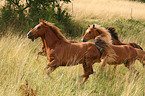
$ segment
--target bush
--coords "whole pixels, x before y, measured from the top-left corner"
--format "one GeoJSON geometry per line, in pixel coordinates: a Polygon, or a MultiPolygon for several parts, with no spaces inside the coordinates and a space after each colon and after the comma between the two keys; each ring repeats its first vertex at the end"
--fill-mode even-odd
{"type": "Polygon", "coordinates": [[[129,1],[133,1],[144,2],[145,4],[145,0],[131,0],[129,1]]]}
{"type": "MultiPolygon", "coordinates": [[[[34,0],[25,0],[26,3],[23,3],[19,0],[6,0],[6,3],[1,10],[2,16],[1,15],[0,20],[1,25],[0,27],[2,28],[4,28],[0,30],[0,31],[4,33],[7,29],[7,26],[11,26],[17,30],[19,29],[22,30],[26,31],[33,27],[34,27],[34,25],[38,24],[39,19],[42,18],[50,22],[55,22],[58,27],[61,28],[58,26],[64,27],[61,29],[65,29],[62,31],[65,31],[66,34],[71,35],[75,34],[77,33],[73,32],[73,28],[74,26],[79,27],[76,29],[80,29],[80,27],[76,26],[72,21],[70,18],[70,16],[66,11],[61,8],[63,4],[62,5],[62,1],[64,3],[72,2],[69,0],[34,0]]],[[[18,32],[22,32],[24,31],[20,31],[18,32]]]]}

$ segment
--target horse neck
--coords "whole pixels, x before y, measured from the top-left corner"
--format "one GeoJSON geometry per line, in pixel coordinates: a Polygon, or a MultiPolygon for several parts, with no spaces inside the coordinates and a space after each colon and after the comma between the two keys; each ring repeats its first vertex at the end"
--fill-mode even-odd
{"type": "Polygon", "coordinates": [[[55,48],[57,43],[60,42],[62,42],[62,40],[59,40],[57,36],[54,34],[52,30],[49,30],[49,33],[48,30],[46,30],[45,34],[41,37],[44,39],[44,43],[47,51],[47,49],[54,49],[55,48]],[[51,34],[50,35],[50,33],[51,33],[51,34]]]}
{"type": "MultiPolygon", "coordinates": [[[[107,43],[112,44],[111,34],[110,33],[105,31],[105,30],[98,29],[99,31],[100,36],[106,39],[104,39],[106,43],[107,42],[109,42],[107,43]]],[[[95,34],[97,34],[96,32],[95,34]]]]}

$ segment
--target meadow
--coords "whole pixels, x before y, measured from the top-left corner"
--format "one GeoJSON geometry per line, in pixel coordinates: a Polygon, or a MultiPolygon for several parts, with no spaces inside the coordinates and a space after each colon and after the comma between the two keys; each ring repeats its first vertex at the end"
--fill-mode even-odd
{"type": "Polygon", "coordinates": [[[145,10],[145,6],[144,3],[136,2],[125,0],[90,0],[92,1],[86,0],[73,0],[72,3],[67,4],[69,5],[65,5],[68,9],[68,11],[71,15],[72,13],[72,5],[73,7],[73,19],[81,20],[84,19],[89,21],[92,20],[97,20],[98,18],[105,19],[114,19],[112,20],[123,18],[130,19],[132,17],[135,19],[140,19],[145,20],[145,16],[144,18],[145,12],[144,14],[145,10]],[[73,2],[73,6],[72,4],[73,2]]]}
{"type": "MultiPolygon", "coordinates": [[[[5,35],[0,35],[0,92],[0,96],[22,96],[22,90],[20,90],[20,86],[26,82],[26,79],[29,83],[29,87],[35,89],[38,85],[37,96],[145,96],[145,69],[139,61],[136,61],[134,66],[141,74],[138,76],[127,69],[123,64],[118,66],[116,70],[113,70],[114,66],[107,65],[102,73],[99,72],[101,63],[95,63],[93,66],[94,70],[96,73],[91,75],[87,82],[83,85],[81,85],[82,78],[80,76],[83,74],[82,65],[73,66],[67,67],[60,67],[51,74],[52,78],[48,77],[47,76],[44,68],[48,62],[46,56],[40,56],[36,59],[38,51],[41,51],[41,42],[40,37],[33,42],[27,38],[26,31],[24,35],[12,34],[16,31],[12,28],[10,28],[5,35]]],[[[96,23],[101,25],[105,27],[108,26],[114,26],[118,28],[117,30],[119,35],[120,40],[123,42],[135,42],[141,46],[145,51],[145,24],[143,12],[145,6],[142,3],[129,1],[119,1],[119,5],[122,6],[122,9],[126,11],[124,14],[126,16],[119,15],[120,13],[115,12],[117,4],[116,5],[116,0],[91,0],[91,2],[86,0],[75,0],[73,2],[75,7],[74,12],[72,19],[73,19],[86,29],[88,24],[92,24],[96,23]],[[138,7],[132,10],[141,10],[139,11],[134,11],[133,19],[130,19],[130,9],[132,4],[138,5],[138,7]],[[114,11],[113,13],[106,15],[107,11],[105,9],[110,11],[114,11]],[[89,3],[91,4],[88,7],[87,12],[84,7],[89,3]],[[91,6],[94,7],[95,14],[91,12],[91,6]],[[101,8],[94,4],[99,4],[103,10],[96,10],[101,8]],[[110,2],[111,4],[105,3],[103,2],[110,2]],[[106,6],[110,6],[110,10],[106,6]],[[101,4],[108,4],[102,6],[101,4]],[[129,12],[125,9],[128,8],[129,12]],[[125,5],[126,3],[131,5],[125,5]],[[141,12],[140,14],[137,12],[141,12]]],[[[73,37],[74,40],[81,42],[81,36],[77,37],[73,37]]],[[[69,11],[71,15],[71,4],[68,8],[68,13],[69,11]]],[[[66,36],[67,40],[71,38],[66,36]]],[[[90,41],[93,42],[93,40],[90,41]]]]}

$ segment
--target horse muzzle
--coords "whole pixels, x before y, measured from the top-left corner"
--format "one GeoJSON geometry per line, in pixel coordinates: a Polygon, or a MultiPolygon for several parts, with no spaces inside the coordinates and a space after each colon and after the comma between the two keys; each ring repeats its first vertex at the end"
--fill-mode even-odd
{"type": "Polygon", "coordinates": [[[35,38],[32,37],[35,36],[31,33],[29,33],[28,32],[27,37],[33,41],[34,41],[35,38]]]}

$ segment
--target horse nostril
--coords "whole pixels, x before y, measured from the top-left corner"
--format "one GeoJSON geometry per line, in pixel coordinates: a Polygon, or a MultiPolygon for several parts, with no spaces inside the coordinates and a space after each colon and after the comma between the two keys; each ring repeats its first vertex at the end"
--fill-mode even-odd
{"type": "Polygon", "coordinates": [[[84,42],[88,41],[85,39],[80,40],[83,42],[84,42]]]}

